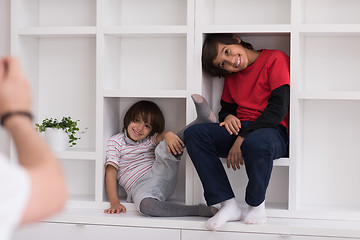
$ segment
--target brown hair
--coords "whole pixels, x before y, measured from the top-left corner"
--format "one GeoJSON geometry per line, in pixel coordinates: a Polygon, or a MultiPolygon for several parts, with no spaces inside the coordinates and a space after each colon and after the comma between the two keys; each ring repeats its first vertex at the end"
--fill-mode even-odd
{"type": "Polygon", "coordinates": [[[153,102],[144,100],[137,102],[130,107],[127,111],[124,118],[123,127],[123,132],[126,132],[125,131],[131,122],[134,122],[136,118],[140,116],[144,122],[149,123],[152,127],[152,129],[149,135],[150,136],[154,135],[156,133],[160,133],[164,131],[165,123],[165,119],[162,112],[158,106],[158,105],[153,102]]]}
{"type": "Polygon", "coordinates": [[[221,43],[227,45],[231,45],[235,44],[243,46],[245,48],[253,50],[253,46],[249,43],[242,41],[239,37],[234,34],[230,33],[218,33],[216,34],[207,34],[207,35],[203,44],[202,55],[202,67],[205,72],[214,77],[216,76],[221,77],[226,77],[231,73],[219,67],[214,65],[213,62],[217,56],[218,52],[218,44],[221,43]]]}

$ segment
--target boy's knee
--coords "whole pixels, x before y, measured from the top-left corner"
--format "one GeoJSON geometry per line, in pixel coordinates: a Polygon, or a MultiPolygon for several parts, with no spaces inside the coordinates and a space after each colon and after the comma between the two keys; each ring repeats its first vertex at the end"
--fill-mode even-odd
{"type": "Polygon", "coordinates": [[[190,126],[185,130],[184,135],[184,137],[185,139],[187,135],[188,139],[190,137],[195,137],[200,136],[205,133],[206,134],[209,130],[208,125],[206,124],[198,123],[200,124],[195,124],[191,126],[190,126]]]}
{"type": "Polygon", "coordinates": [[[245,155],[263,155],[261,154],[267,155],[271,155],[274,153],[274,149],[275,147],[274,142],[266,138],[257,137],[253,137],[249,135],[245,140],[243,143],[242,147],[242,151],[243,151],[245,155]]]}
{"type": "Polygon", "coordinates": [[[195,127],[198,125],[191,125],[193,126],[189,126],[184,132],[184,141],[187,142],[187,140],[192,139],[198,135],[198,127],[195,127]]]}
{"type": "Polygon", "coordinates": [[[157,208],[157,204],[158,200],[153,198],[144,198],[140,203],[139,208],[140,212],[145,215],[151,216],[155,216],[156,210],[157,208]]]}

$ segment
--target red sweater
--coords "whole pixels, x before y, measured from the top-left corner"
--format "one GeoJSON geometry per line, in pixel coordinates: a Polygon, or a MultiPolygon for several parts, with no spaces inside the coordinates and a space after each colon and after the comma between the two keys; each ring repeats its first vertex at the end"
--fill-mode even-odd
{"type": "MultiPolygon", "coordinates": [[[[242,71],[232,74],[225,79],[222,96],[222,100],[228,103],[232,103],[237,104],[236,115],[242,121],[255,121],[262,113],[267,106],[272,91],[284,85],[290,85],[290,72],[289,74],[290,64],[289,57],[284,53],[278,50],[266,50],[264,49],[253,64],[242,71]]],[[[288,128],[289,126],[289,119],[288,115],[279,123],[288,128]]]]}

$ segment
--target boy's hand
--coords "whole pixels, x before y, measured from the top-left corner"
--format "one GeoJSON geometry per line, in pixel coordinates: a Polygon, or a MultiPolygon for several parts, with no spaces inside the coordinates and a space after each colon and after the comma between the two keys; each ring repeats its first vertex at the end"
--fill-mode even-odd
{"type": "Polygon", "coordinates": [[[244,140],[244,138],[239,136],[237,138],[229,152],[228,156],[227,157],[227,167],[230,168],[230,164],[234,171],[241,168],[239,166],[244,164],[242,156],[241,147],[242,143],[244,140]]]}
{"type": "Polygon", "coordinates": [[[117,214],[122,213],[120,212],[126,213],[126,207],[119,203],[114,203],[110,205],[112,206],[111,207],[105,210],[104,209],[104,213],[111,214],[117,214]]]}
{"type": "Polygon", "coordinates": [[[219,126],[225,126],[225,128],[229,133],[231,135],[233,134],[238,135],[239,132],[241,128],[241,122],[238,118],[231,114],[227,116],[224,121],[219,124],[219,126]]]}
{"type": "Polygon", "coordinates": [[[183,151],[183,147],[185,146],[183,142],[177,135],[172,132],[168,131],[170,132],[166,132],[164,135],[166,146],[169,153],[171,152],[176,155],[179,154],[181,154],[183,151]]]}

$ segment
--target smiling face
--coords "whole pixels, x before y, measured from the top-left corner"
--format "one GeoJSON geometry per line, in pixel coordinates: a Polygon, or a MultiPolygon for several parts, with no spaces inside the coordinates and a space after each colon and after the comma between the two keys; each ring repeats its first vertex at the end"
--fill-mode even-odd
{"type": "Polygon", "coordinates": [[[218,52],[216,57],[213,61],[213,65],[222,69],[230,73],[238,72],[243,70],[249,65],[249,61],[251,63],[249,59],[249,53],[250,51],[242,46],[237,44],[230,45],[226,45],[221,43],[219,43],[217,48],[218,52]]]}
{"type": "Polygon", "coordinates": [[[152,127],[149,123],[144,122],[140,115],[134,119],[134,120],[130,122],[127,128],[127,134],[130,139],[134,141],[140,141],[146,138],[151,133],[152,127]]]}

